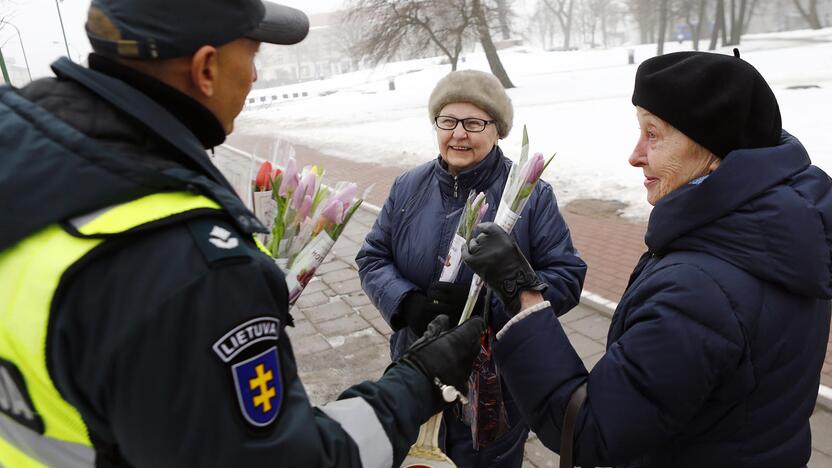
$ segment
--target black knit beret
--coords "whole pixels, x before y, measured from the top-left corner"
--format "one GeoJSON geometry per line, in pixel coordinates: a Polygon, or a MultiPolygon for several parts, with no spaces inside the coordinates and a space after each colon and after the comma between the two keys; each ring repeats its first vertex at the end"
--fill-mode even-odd
{"type": "Polygon", "coordinates": [[[664,120],[722,159],[733,150],[777,146],[781,135],[781,117],[777,101],[770,87],[760,73],[751,65],[737,56],[700,52],[677,52],[651,58],[642,63],[637,70],[632,102],[664,120]]]}

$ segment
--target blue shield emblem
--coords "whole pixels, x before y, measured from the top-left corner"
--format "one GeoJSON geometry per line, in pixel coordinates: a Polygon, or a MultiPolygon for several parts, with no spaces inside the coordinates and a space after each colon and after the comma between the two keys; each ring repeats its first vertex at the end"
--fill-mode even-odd
{"type": "Polygon", "coordinates": [[[258,427],[264,427],[274,422],[278,414],[283,398],[282,380],[276,346],[260,354],[237,364],[233,365],[232,371],[239,404],[244,418],[251,424],[258,427]]]}

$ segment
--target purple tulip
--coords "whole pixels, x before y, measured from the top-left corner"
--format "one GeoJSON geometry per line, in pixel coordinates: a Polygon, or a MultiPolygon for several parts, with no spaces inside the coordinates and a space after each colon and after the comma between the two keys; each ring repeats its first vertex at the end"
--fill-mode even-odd
{"type": "Polygon", "coordinates": [[[485,194],[483,192],[479,192],[474,199],[471,206],[474,207],[478,206],[479,203],[485,198],[485,194]]]}
{"type": "Polygon", "coordinates": [[[301,222],[305,219],[308,214],[311,207],[313,200],[313,196],[309,195],[304,196],[304,197],[300,207],[299,206],[297,217],[298,221],[301,222]]]}
{"type": "Polygon", "coordinates": [[[346,207],[351,205],[355,196],[357,192],[357,185],[354,183],[348,183],[339,190],[333,197],[346,207]]]}
{"type": "Polygon", "coordinates": [[[297,164],[294,158],[290,157],[287,162],[283,175],[282,182],[279,190],[279,194],[284,197],[291,193],[293,193],[298,186],[299,180],[297,164]]]}
{"type": "Polygon", "coordinates": [[[542,153],[535,153],[533,157],[527,163],[528,167],[528,171],[524,174],[525,178],[525,183],[534,184],[540,177],[543,171],[545,165],[545,161],[544,157],[542,153]]]}
{"type": "Polygon", "coordinates": [[[483,218],[489,207],[489,204],[484,202],[480,207],[479,211],[477,215],[477,223],[479,223],[483,218]]]}
{"type": "Polygon", "coordinates": [[[336,225],[341,224],[343,221],[345,210],[343,204],[333,196],[326,201],[324,206],[321,211],[320,216],[329,223],[336,225]]]}
{"type": "Polygon", "coordinates": [[[292,205],[295,210],[299,211],[304,202],[304,198],[308,196],[314,196],[316,188],[317,178],[316,174],[311,171],[307,171],[294,192],[292,205]]]}

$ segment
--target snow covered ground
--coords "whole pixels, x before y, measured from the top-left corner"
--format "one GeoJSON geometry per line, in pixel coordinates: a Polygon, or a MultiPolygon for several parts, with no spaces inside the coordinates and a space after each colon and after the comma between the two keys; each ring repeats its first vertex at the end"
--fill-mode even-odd
{"type": "MultiPolygon", "coordinates": [[[[523,124],[528,126],[532,152],[559,153],[543,177],[553,183],[561,204],[577,198],[595,198],[621,201],[627,204],[625,216],[646,220],[651,207],[646,203],[641,171],[628,166],[627,158],[638,136],[638,127],[630,100],[636,66],[627,65],[627,47],[566,52],[549,52],[519,47],[499,52],[516,88],[508,91],[515,108],[514,129],[500,145],[509,157],[518,156],[523,124]]],[[[352,160],[407,167],[412,167],[437,156],[434,132],[427,111],[427,99],[436,81],[450,71],[437,58],[395,63],[319,81],[251,92],[252,98],[304,91],[310,96],[245,111],[236,125],[240,133],[267,135],[312,147],[322,152],[352,160]],[[388,91],[388,80],[394,77],[396,91],[388,91]]],[[[779,101],[785,129],[802,140],[815,164],[832,174],[832,27],[817,31],[798,31],[746,36],[740,48],[742,57],[758,68],[771,85],[779,101]]],[[[468,54],[459,69],[489,70],[483,53],[468,54]]],[[[633,46],[637,64],[655,54],[655,45],[633,46]]],[[[667,43],[665,51],[690,50],[690,44],[667,43]]],[[[731,54],[727,48],[719,52],[731,54]]]]}

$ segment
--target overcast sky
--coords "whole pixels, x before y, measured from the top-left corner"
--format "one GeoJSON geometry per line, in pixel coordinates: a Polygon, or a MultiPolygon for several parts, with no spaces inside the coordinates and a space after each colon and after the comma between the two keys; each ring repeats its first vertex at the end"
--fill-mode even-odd
{"type": "MultiPolygon", "coordinates": [[[[0,0],[0,18],[9,15],[9,22],[17,26],[20,32],[33,77],[50,75],[49,64],[59,57],[67,55],[62,34],[55,0],[0,0]]],[[[91,0],[66,0],[58,2],[66,32],[69,54],[74,61],[82,61],[91,50],[84,31],[86,14],[91,0]]],[[[0,46],[6,59],[23,67],[24,61],[17,33],[13,28],[6,26],[0,31],[0,46]]],[[[343,2],[342,0],[281,0],[280,3],[298,8],[308,13],[317,13],[337,10],[343,2]]]]}

